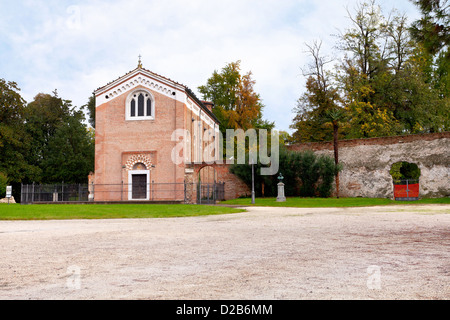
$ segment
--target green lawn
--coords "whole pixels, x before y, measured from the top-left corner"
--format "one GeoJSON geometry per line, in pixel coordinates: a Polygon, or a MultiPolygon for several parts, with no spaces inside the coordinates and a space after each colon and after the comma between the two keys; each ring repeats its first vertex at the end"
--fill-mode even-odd
{"type": "MultiPolygon", "coordinates": [[[[35,205],[5,204],[0,204],[0,220],[46,220],[69,219],[103,219],[126,218],[156,218],[181,217],[224,214],[242,212],[246,210],[221,206],[195,205],[173,204],[174,205],[158,204],[60,204],[35,205]]],[[[426,199],[422,199],[418,201],[394,201],[389,199],[377,198],[305,198],[293,197],[287,198],[287,202],[276,202],[276,198],[256,198],[255,206],[300,207],[354,207],[384,205],[417,204],[450,204],[450,198],[426,199]]],[[[246,206],[251,206],[251,198],[241,198],[222,202],[220,204],[246,206]]]]}
{"type": "MultiPolygon", "coordinates": [[[[450,198],[425,199],[421,199],[417,201],[398,201],[382,198],[307,198],[294,197],[286,199],[286,202],[276,202],[276,198],[256,198],[254,206],[265,206],[288,207],[358,207],[365,206],[388,205],[415,204],[450,204],[450,198]]],[[[221,204],[251,206],[251,198],[240,198],[238,199],[230,200],[221,202],[221,204]]]]}
{"type": "Polygon", "coordinates": [[[113,204],[109,205],[97,204],[59,204],[38,205],[0,204],[0,220],[43,220],[66,219],[102,219],[125,218],[156,218],[179,217],[210,215],[242,212],[246,210],[218,206],[176,204],[172,205],[158,204],[113,204]]]}

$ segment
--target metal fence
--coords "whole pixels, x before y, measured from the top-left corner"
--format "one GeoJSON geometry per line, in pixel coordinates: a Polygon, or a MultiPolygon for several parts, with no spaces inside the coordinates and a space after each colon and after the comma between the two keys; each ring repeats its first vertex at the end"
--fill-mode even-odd
{"type": "Polygon", "coordinates": [[[43,185],[37,184],[21,185],[21,204],[43,203],[74,202],[124,202],[137,201],[160,202],[174,201],[184,203],[212,204],[225,199],[225,183],[183,183],[154,183],[132,184],[49,184],[43,185]]]}
{"type": "Polygon", "coordinates": [[[209,204],[217,202],[215,201],[220,201],[225,200],[225,183],[198,183],[196,188],[197,200],[197,204],[209,204]]]}
{"type": "Polygon", "coordinates": [[[78,201],[76,202],[88,201],[89,192],[87,184],[53,184],[39,185],[34,183],[30,185],[21,185],[21,203],[26,204],[32,203],[47,202],[67,202],[78,201]]]}

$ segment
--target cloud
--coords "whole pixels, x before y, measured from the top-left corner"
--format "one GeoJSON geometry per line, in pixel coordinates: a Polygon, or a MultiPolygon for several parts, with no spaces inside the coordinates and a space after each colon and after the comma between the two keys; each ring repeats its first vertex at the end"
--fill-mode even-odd
{"type": "MultiPolygon", "coordinates": [[[[130,0],[100,1],[52,1],[1,2],[0,7],[0,69],[5,79],[18,82],[25,99],[29,102],[38,92],[50,92],[57,88],[61,97],[71,100],[78,106],[84,105],[93,91],[136,67],[139,53],[143,58],[144,67],[186,85],[196,92],[198,86],[204,84],[214,70],[219,70],[229,62],[241,60],[242,72],[252,71],[256,83],[255,88],[265,104],[264,118],[275,121],[278,129],[288,130],[292,118],[291,111],[304,89],[305,80],[299,69],[307,64],[309,58],[304,52],[304,43],[321,38],[324,43],[324,47],[331,52],[335,39],[330,35],[347,24],[345,6],[353,7],[357,0],[341,1],[286,0],[235,0],[227,1],[193,0],[188,2],[180,0],[158,1],[130,0]]],[[[406,0],[394,2],[401,10],[415,8],[406,0]]],[[[390,9],[393,3],[382,0],[383,5],[390,9]]]]}

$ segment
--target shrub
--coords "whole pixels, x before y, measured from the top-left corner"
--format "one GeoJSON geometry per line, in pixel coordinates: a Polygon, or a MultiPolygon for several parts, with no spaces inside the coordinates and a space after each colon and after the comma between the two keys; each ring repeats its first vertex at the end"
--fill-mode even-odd
{"type": "Polygon", "coordinates": [[[390,170],[391,175],[395,181],[401,180],[412,179],[416,180],[420,178],[421,172],[417,164],[405,162],[398,162],[393,164],[390,170]]]}
{"type": "Polygon", "coordinates": [[[318,161],[320,173],[321,180],[317,188],[319,193],[320,197],[329,197],[332,192],[332,185],[336,175],[341,169],[340,165],[336,166],[334,159],[326,156],[319,156],[318,161]]]}
{"type": "MultiPolygon", "coordinates": [[[[330,197],[332,190],[332,186],[336,172],[340,171],[340,167],[335,165],[334,160],[330,157],[324,155],[318,156],[311,151],[299,152],[295,152],[280,148],[279,161],[279,171],[283,176],[283,182],[285,185],[285,196],[292,196],[315,197],[313,196],[330,197]]],[[[260,176],[260,170],[262,166],[259,162],[255,165],[255,191],[257,196],[263,195],[262,188],[264,184],[264,196],[277,196],[278,175],[268,176],[260,176]]],[[[239,177],[250,187],[252,182],[251,165],[245,164],[238,165],[234,164],[230,166],[230,171],[239,177]]]]}
{"type": "Polygon", "coordinates": [[[316,190],[316,184],[320,176],[320,168],[317,159],[316,155],[311,151],[307,151],[300,154],[300,162],[298,168],[298,174],[301,181],[300,192],[300,196],[311,197],[315,196],[316,190]]]}

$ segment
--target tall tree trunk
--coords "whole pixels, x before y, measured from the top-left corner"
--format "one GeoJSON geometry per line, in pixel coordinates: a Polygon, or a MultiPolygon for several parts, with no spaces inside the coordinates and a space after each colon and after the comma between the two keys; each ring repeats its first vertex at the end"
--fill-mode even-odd
{"type": "MultiPolygon", "coordinates": [[[[338,156],[338,123],[337,121],[333,121],[333,127],[334,149],[334,153],[335,163],[337,167],[339,161],[338,156]]],[[[336,184],[336,193],[338,199],[339,197],[339,172],[336,172],[335,178],[336,184]]]]}

